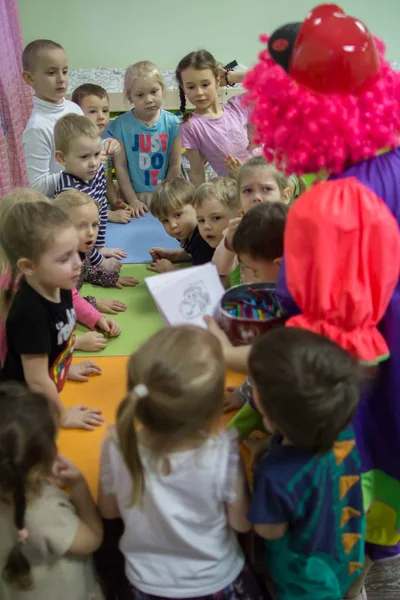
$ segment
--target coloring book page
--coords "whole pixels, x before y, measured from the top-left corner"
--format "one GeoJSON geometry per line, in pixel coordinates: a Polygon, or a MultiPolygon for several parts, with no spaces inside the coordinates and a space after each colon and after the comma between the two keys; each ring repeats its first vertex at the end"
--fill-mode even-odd
{"type": "Polygon", "coordinates": [[[204,265],[182,269],[146,278],[145,282],[158,308],[166,323],[170,325],[176,325],[189,324],[206,327],[203,319],[204,315],[213,316],[224,293],[224,289],[219,278],[215,265],[208,263],[204,265]]]}

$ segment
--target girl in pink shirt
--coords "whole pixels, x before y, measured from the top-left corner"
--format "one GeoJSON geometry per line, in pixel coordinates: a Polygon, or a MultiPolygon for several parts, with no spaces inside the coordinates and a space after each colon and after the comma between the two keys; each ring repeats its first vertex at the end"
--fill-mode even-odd
{"type": "Polygon", "coordinates": [[[244,72],[224,71],[211,54],[205,50],[189,53],[180,62],[176,70],[176,77],[178,82],[181,101],[181,110],[184,114],[183,122],[180,126],[180,133],[182,145],[187,151],[190,167],[189,178],[196,187],[205,181],[204,161],[208,161],[218,176],[227,176],[229,171],[224,161],[229,154],[245,162],[249,157],[247,127],[249,108],[243,101],[244,94],[235,96],[229,100],[227,104],[221,106],[217,94],[218,87],[222,85],[229,85],[241,82],[245,76],[244,72]],[[194,113],[186,113],[186,97],[195,106],[194,113]]]}

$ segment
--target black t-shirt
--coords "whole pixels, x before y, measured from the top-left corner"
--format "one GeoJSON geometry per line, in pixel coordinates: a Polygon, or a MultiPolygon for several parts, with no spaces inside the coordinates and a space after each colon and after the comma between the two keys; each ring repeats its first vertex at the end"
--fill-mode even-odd
{"type": "Polygon", "coordinates": [[[51,302],[40,295],[22,277],[6,322],[6,331],[8,350],[2,374],[2,380],[24,381],[24,378],[21,355],[48,355],[49,376],[56,386],[58,391],[62,390],[70,367],[75,340],[76,317],[72,301],[72,292],[68,290],[60,290],[61,299],[59,303],[51,302]]]}
{"type": "Polygon", "coordinates": [[[192,264],[195,266],[204,264],[209,262],[213,259],[214,250],[202,237],[199,231],[199,227],[196,227],[190,237],[186,240],[181,243],[182,248],[192,257],[192,264]]]}

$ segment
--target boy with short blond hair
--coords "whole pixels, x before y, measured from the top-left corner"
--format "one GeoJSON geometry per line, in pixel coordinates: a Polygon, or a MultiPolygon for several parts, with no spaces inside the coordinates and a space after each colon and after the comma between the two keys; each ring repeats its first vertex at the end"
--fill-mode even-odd
{"type": "Polygon", "coordinates": [[[103,167],[100,160],[101,146],[100,134],[95,124],[87,117],[71,114],[63,117],[57,122],[54,131],[54,135],[57,161],[66,169],[62,172],[57,184],[54,196],[58,196],[64,190],[74,188],[88,195],[97,202],[99,209],[99,230],[96,245],[90,256],[90,263],[95,266],[100,265],[117,270],[118,266],[112,261],[107,261],[103,265],[104,257],[120,259],[126,257],[126,253],[119,249],[104,249],[107,223],[106,181],[103,167]]]}
{"type": "MultiPolygon", "coordinates": [[[[107,131],[110,120],[110,114],[109,97],[107,91],[102,87],[96,84],[88,83],[82,85],[75,89],[72,95],[72,101],[76,103],[82,110],[85,116],[92,120],[97,127],[102,139],[102,145],[104,148],[105,140],[112,137],[107,131]]],[[[132,212],[129,206],[119,198],[117,190],[113,180],[113,163],[112,156],[108,156],[106,161],[103,164],[105,172],[107,184],[107,198],[113,209],[108,216],[109,220],[114,222],[127,223],[131,220],[132,212]]]]}
{"type": "Polygon", "coordinates": [[[180,177],[170,181],[166,180],[159,185],[154,192],[150,206],[150,211],[162,224],[167,234],[179,241],[181,246],[181,250],[166,250],[162,248],[151,248],[150,252],[153,262],[148,269],[161,273],[176,269],[172,262],[181,262],[191,260],[193,265],[200,265],[211,261],[214,251],[201,236],[199,231],[196,213],[194,206],[195,188],[190,182],[180,177]]]}
{"type": "Polygon", "coordinates": [[[71,113],[82,115],[81,109],[75,104],[64,98],[68,85],[68,63],[65,51],[61,45],[50,40],[42,39],[34,41],[27,45],[22,55],[23,78],[26,84],[33,88],[35,94],[33,98],[33,109],[23,134],[23,147],[25,158],[29,185],[52,199],[62,170],[55,157],[55,150],[53,133],[56,122],[65,115],[71,113]]]}

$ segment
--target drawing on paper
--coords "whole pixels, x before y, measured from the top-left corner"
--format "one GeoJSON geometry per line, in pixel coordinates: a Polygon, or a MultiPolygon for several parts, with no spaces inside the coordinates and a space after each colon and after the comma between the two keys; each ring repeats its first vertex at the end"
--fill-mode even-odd
{"type": "Polygon", "coordinates": [[[179,310],[182,316],[188,319],[193,319],[206,314],[206,310],[210,303],[210,297],[203,281],[199,281],[188,286],[183,293],[183,299],[179,306],[179,310]]]}

